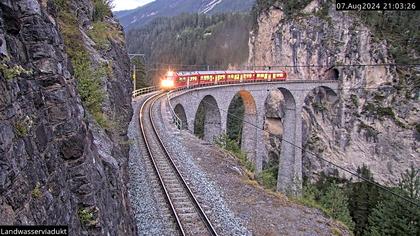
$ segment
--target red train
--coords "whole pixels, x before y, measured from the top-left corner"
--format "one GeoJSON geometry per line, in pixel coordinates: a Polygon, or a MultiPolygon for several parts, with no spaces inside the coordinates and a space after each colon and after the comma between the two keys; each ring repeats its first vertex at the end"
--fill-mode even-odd
{"type": "Polygon", "coordinates": [[[161,88],[166,89],[171,89],[185,87],[192,87],[200,85],[208,85],[230,83],[258,82],[263,81],[265,82],[286,80],[287,76],[286,72],[279,70],[275,71],[207,71],[185,72],[175,72],[171,71],[167,72],[165,76],[161,82],[161,88]]]}

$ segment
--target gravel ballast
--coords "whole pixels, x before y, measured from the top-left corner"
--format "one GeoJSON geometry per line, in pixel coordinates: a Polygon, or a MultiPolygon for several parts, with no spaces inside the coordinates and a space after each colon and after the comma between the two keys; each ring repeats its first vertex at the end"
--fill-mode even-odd
{"type": "Polygon", "coordinates": [[[152,183],[151,178],[148,174],[146,162],[140,148],[140,142],[143,142],[140,131],[139,118],[139,114],[140,108],[143,103],[150,95],[145,95],[133,100],[132,107],[133,105],[134,114],[128,130],[128,134],[130,141],[129,170],[129,196],[131,204],[133,208],[139,234],[140,235],[169,235],[170,229],[170,225],[165,220],[162,213],[161,204],[156,200],[157,198],[152,183]]]}
{"type": "Polygon", "coordinates": [[[165,96],[161,101],[160,106],[154,106],[154,114],[156,114],[156,119],[161,122],[156,122],[157,128],[162,139],[168,150],[174,159],[183,176],[186,180],[212,223],[215,227],[219,235],[252,235],[244,226],[244,223],[234,215],[220,194],[220,186],[215,185],[198,166],[194,163],[192,154],[185,149],[179,132],[174,125],[170,124],[171,116],[170,110],[168,108],[165,96]]]}

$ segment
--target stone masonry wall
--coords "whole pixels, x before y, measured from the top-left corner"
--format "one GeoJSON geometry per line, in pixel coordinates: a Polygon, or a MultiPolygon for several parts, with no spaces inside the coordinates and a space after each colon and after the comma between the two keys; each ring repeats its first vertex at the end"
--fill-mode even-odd
{"type": "MultiPolygon", "coordinates": [[[[131,84],[129,78],[129,66],[124,44],[113,42],[108,52],[90,51],[90,57],[112,62],[113,72],[100,80],[107,98],[101,108],[111,122],[116,125],[105,129],[98,125],[82,104],[74,75],[73,66],[69,59],[63,42],[62,31],[57,22],[56,13],[52,4],[58,1],[16,0],[1,0],[0,5],[0,188],[0,224],[49,225],[69,225],[71,235],[135,235],[136,231],[127,197],[126,187],[128,150],[126,134],[128,123],[131,118],[131,84]]],[[[90,25],[93,9],[92,2],[73,0],[69,2],[79,20],[83,20],[81,31],[90,25]],[[75,12],[75,6],[83,6],[75,12]]]]}

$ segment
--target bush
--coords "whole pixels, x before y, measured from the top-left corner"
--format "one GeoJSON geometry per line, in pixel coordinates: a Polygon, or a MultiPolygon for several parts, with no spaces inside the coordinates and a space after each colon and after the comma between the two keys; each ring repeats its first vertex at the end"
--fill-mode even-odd
{"type": "Polygon", "coordinates": [[[24,75],[30,75],[32,74],[32,70],[28,70],[24,69],[21,65],[11,65],[10,60],[7,56],[0,61],[0,71],[3,76],[6,80],[10,80],[14,79],[19,76],[24,75]]]}
{"type": "Polygon", "coordinates": [[[14,126],[15,132],[18,137],[22,138],[28,135],[32,127],[33,123],[33,121],[30,116],[26,116],[23,118],[19,118],[15,121],[14,126]]]}
{"type": "Polygon", "coordinates": [[[275,166],[271,167],[262,171],[262,172],[257,175],[257,181],[261,184],[266,188],[268,189],[275,190],[277,185],[278,166],[275,166]]]}
{"type": "Polygon", "coordinates": [[[221,135],[215,139],[215,144],[224,149],[228,151],[238,158],[241,164],[241,165],[245,166],[246,169],[252,172],[256,171],[255,170],[255,167],[253,163],[247,159],[247,157],[246,153],[242,152],[242,151],[239,146],[238,143],[233,140],[229,139],[228,135],[227,134],[223,134],[221,135]]]}
{"type": "Polygon", "coordinates": [[[93,0],[94,6],[94,11],[93,20],[96,21],[103,21],[107,16],[111,16],[112,14],[111,7],[112,9],[112,0],[93,0]]]}
{"type": "Polygon", "coordinates": [[[38,183],[36,183],[36,185],[32,192],[32,195],[33,197],[38,199],[39,198],[43,195],[42,194],[40,187],[40,184],[38,183]]]}
{"type": "Polygon", "coordinates": [[[53,0],[52,2],[58,12],[66,10],[66,9],[68,6],[66,0],[53,0]]]}
{"type": "Polygon", "coordinates": [[[83,53],[78,55],[78,57],[73,60],[74,72],[75,76],[77,79],[77,87],[83,103],[85,106],[94,117],[98,124],[105,128],[106,122],[104,115],[102,114],[101,107],[105,96],[101,86],[101,82],[100,78],[106,75],[106,71],[104,67],[101,67],[94,70],[91,65],[89,60],[84,58],[83,53]]]}
{"type": "Polygon", "coordinates": [[[59,14],[59,22],[64,41],[66,47],[66,51],[70,58],[73,66],[74,75],[77,80],[77,88],[83,104],[94,118],[99,125],[104,128],[108,127],[108,123],[104,115],[101,110],[101,108],[105,95],[101,85],[101,77],[106,76],[107,72],[107,68],[102,65],[98,68],[94,68],[90,60],[89,55],[84,46],[83,38],[79,29],[77,18],[72,13],[63,10],[59,14]]]}
{"type": "Polygon", "coordinates": [[[91,29],[88,32],[89,37],[96,43],[99,49],[107,49],[111,46],[110,45],[109,39],[111,39],[121,42],[124,40],[122,33],[120,30],[113,27],[110,24],[102,22],[94,22],[91,29]]]}
{"type": "Polygon", "coordinates": [[[81,224],[83,225],[87,225],[92,223],[93,221],[94,223],[94,216],[92,211],[86,208],[81,208],[78,210],[78,214],[81,224]]]}

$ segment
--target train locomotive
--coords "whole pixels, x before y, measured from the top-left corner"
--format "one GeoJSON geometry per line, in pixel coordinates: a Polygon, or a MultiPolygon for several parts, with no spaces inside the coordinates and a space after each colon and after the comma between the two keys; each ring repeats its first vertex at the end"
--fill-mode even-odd
{"type": "Polygon", "coordinates": [[[168,71],[165,75],[161,82],[161,88],[165,90],[169,90],[183,88],[187,88],[199,86],[233,83],[265,82],[286,80],[287,76],[287,72],[280,70],[273,71],[207,71],[184,72],[180,72],[168,71]]]}

